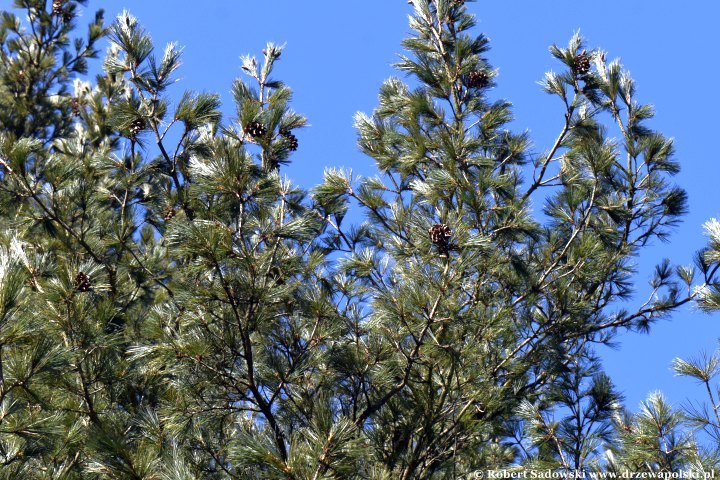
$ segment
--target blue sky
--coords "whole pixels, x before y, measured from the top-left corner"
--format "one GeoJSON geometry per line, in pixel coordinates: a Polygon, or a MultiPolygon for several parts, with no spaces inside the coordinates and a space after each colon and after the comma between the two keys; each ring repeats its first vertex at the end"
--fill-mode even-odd
{"type": "MultiPolygon", "coordinates": [[[[468,2],[469,9],[478,17],[478,29],[491,39],[490,61],[500,72],[494,95],[509,99],[515,106],[514,130],[529,130],[537,153],[549,148],[563,121],[561,105],[537,86],[545,71],[560,68],[546,51],[551,43],[565,44],[578,28],[592,46],[607,50],[609,58],[619,57],[637,81],[639,101],[655,104],[657,115],[651,126],[674,138],[683,171],[676,179],[690,194],[690,213],[668,244],[656,244],[643,253],[638,278],[638,291],[645,290],[651,266],[668,256],[675,263],[690,263],[692,253],[703,245],[702,223],[710,217],[720,217],[720,160],[713,146],[718,136],[716,114],[720,109],[717,57],[720,41],[713,33],[720,14],[720,1],[679,2],[666,0],[544,1],[468,2]]],[[[375,174],[373,160],[358,153],[352,119],[356,111],[371,112],[376,104],[377,90],[383,80],[396,73],[391,67],[401,50],[400,43],[409,31],[407,17],[412,8],[403,0],[329,1],[248,0],[222,1],[90,0],[89,9],[104,8],[109,21],[125,8],[132,12],[151,34],[158,50],[172,40],[184,47],[183,63],[174,92],[179,96],[185,89],[221,93],[226,121],[233,117],[234,110],[229,92],[232,80],[241,75],[239,56],[247,53],[259,55],[267,40],[287,45],[275,75],[295,90],[294,108],[308,117],[312,126],[296,133],[301,145],[285,174],[307,189],[320,182],[325,167],[349,167],[362,176],[375,174]]],[[[635,409],[649,392],[660,389],[677,405],[689,397],[700,399],[704,392],[690,380],[675,378],[669,364],[675,356],[697,356],[701,350],[714,351],[720,332],[720,314],[711,317],[688,307],[678,312],[672,320],[656,324],[649,335],[622,334],[618,350],[601,349],[606,369],[626,396],[628,407],[635,409]]]]}

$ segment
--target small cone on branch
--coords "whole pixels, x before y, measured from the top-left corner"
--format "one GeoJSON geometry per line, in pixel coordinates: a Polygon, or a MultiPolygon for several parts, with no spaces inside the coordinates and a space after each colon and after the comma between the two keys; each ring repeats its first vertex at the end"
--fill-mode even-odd
{"type": "Polygon", "coordinates": [[[463,6],[465,2],[465,0],[453,0],[453,4],[456,6],[463,6]]]}
{"type": "Polygon", "coordinates": [[[80,102],[78,98],[74,96],[71,100],[71,106],[72,114],[76,117],[80,115],[80,102]]]}
{"type": "Polygon", "coordinates": [[[288,144],[288,149],[292,151],[296,151],[299,145],[297,138],[294,134],[292,134],[290,130],[286,129],[280,129],[279,133],[283,138],[287,140],[288,144]]]}
{"type": "Polygon", "coordinates": [[[74,281],[74,285],[75,289],[79,292],[88,292],[92,287],[90,276],[85,273],[81,271],[76,276],[74,281]]]}
{"type": "Polygon", "coordinates": [[[146,125],[144,120],[141,118],[137,118],[131,123],[130,128],[130,138],[134,140],[136,139],[138,134],[144,129],[146,125]]]}
{"type": "Polygon", "coordinates": [[[428,231],[430,238],[431,242],[437,246],[441,253],[447,254],[449,250],[450,239],[452,236],[452,232],[448,225],[444,224],[434,224],[428,231]]]}
{"type": "Polygon", "coordinates": [[[467,88],[483,88],[488,86],[490,78],[487,72],[479,70],[470,72],[467,77],[467,88]]]}
{"type": "Polygon", "coordinates": [[[589,56],[586,50],[583,50],[580,54],[575,57],[575,65],[576,71],[578,75],[583,75],[587,74],[590,70],[591,65],[589,56]]]}
{"type": "Polygon", "coordinates": [[[177,212],[176,211],[172,206],[169,206],[162,210],[163,218],[165,221],[169,221],[173,218],[174,218],[177,212]]]}
{"type": "Polygon", "coordinates": [[[297,138],[292,134],[290,134],[285,137],[288,141],[288,146],[289,150],[294,151],[298,149],[299,144],[297,138]]]}
{"type": "Polygon", "coordinates": [[[260,137],[265,135],[267,131],[265,127],[261,122],[254,121],[245,126],[244,132],[254,138],[260,137]]]}
{"type": "Polygon", "coordinates": [[[64,0],[53,0],[52,5],[52,11],[53,15],[57,16],[61,16],[63,13],[64,0]]]}

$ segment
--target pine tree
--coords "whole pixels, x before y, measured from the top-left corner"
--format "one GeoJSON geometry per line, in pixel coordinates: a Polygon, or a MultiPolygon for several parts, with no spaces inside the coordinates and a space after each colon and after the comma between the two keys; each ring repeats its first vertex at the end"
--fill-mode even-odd
{"type": "MultiPolygon", "coordinates": [[[[233,83],[235,117],[223,120],[218,95],[186,92],[175,103],[168,101],[181,53],[173,43],[157,56],[150,36],[127,11],[106,29],[97,15],[85,40],[68,47],[80,2],[22,1],[29,26],[10,14],[3,15],[0,55],[0,436],[0,478],[461,479],[480,469],[543,464],[555,469],[596,468],[600,440],[610,440],[609,419],[620,399],[593,359],[592,345],[611,341],[620,329],[646,331],[653,322],[715,287],[715,258],[698,261],[705,287],[693,291],[694,269],[662,263],[656,268],[649,300],[637,308],[622,308],[633,292],[633,263],[648,242],[666,237],[685,212],[685,193],[668,180],[678,171],[670,140],[646,126],[653,109],[635,102],[633,81],[620,65],[574,36],[567,48],[551,47],[564,71],[546,76],[544,86],[564,107],[558,138],[544,155],[531,155],[529,135],[510,132],[511,104],[490,99],[498,74],[487,61],[488,39],[472,33],[475,22],[464,1],[413,0],[412,31],[397,69],[409,75],[408,84],[394,77],[383,84],[375,113],[356,117],[360,148],[377,162],[378,177],[357,180],[350,173],[328,168],[323,183],[307,193],[281,174],[302,144],[296,135],[307,120],[291,109],[292,90],[273,76],[283,49],[269,43],[260,58],[243,57],[245,77],[233,83]],[[70,77],[84,72],[97,40],[106,34],[110,44],[101,73],[91,83],[70,77]],[[348,226],[345,214],[357,204],[367,220],[348,226]],[[543,205],[543,215],[533,215],[533,205],[543,205]]],[[[630,466],[637,452],[615,437],[630,466]]],[[[667,414],[670,429],[679,426],[674,413],[667,414]]],[[[657,401],[647,411],[665,411],[657,401]]],[[[636,417],[638,432],[648,422],[636,417]]]]}
{"type": "Polygon", "coordinates": [[[555,378],[580,354],[572,345],[608,342],[621,327],[641,331],[692,297],[688,279],[678,278],[668,262],[657,267],[651,299],[636,311],[616,307],[632,293],[632,261],[652,238],[665,238],[685,210],[685,192],[667,181],[679,168],[672,156],[672,141],[645,126],[653,109],[635,102],[633,81],[617,62],[606,63],[603,52],[586,49],[580,36],[573,37],[567,48],[550,48],[566,70],[545,76],[545,91],[558,97],[566,110],[557,140],[546,153],[534,159],[528,152],[529,137],[507,131],[511,104],[487,98],[497,75],[484,57],[489,45],[485,37],[469,35],[475,19],[457,2],[417,0],[411,23],[414,34],[403,43],[408,52],[397,67],[411,76],[411,85],[392,78],[381,87],[379,105],[372,116],[357,116],[360,148],[376,160],[381,176],[355,184],[346,176],[329,171],[325,190],[355,199],[367,213],[364,242],[353,240],[357,235],[339,233],[341,243],[354,252],[344,263],[345,276],[353,278],[354,290],[345,295],[365,314],[355,322],[356,338],[347,342],[346,379],[337,395],[348,398],[342,403],[370,439],[377,458],[394,478],[456,478],[480,468],[497,468],[518,462],[518,451],[507,443],[519,408],[545,398],[555,378]],[[545,221],[531,217],[531,200],[544,200],[545,221]],[[531,161],[535,166],[531,183],[520,181],[525,164],[531,161]],[[624,141],[612,142],[608,129],[615,129],[624,141]],[[601,123],[605,112],[613,122],[601,123]],[[477,81],[481,71],[488,80],[477,81]]]}

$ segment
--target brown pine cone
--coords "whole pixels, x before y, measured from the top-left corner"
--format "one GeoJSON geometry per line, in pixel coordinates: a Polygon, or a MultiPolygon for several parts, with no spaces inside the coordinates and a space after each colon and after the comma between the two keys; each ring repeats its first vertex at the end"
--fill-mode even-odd
{"type": "Polygon", "coordinates": [[[53,15],[57,16],[61,16],[63,13],[64,0],[53,0],[52,5],[52,11],[53,15]]]}
{"type": "Polygon", "coordinates": [[[87,292],[91,290],[92,286],[90,277],[85,273],[81,271],[76,276],[74,281],[74,285],[75,289],[79,292],[87,292]]]}
{"type": "Polygon", "coordinates": [[[254,138],[260,137],[264,136],[267,132],[266,128],[261,122],[254,121],[245,126],[244,132],[254,138]]]}
{"type": "Polygon", "coordinates": [[[137,137],[146,126],[145,121],[141,118],[137,118],[131,123],[130,128],[130,138],[135,140],[137,137]]]}
{"type": "Polygon", "coordinates": [[[473,71],[468,74],[466,82],[468,88],[483,88],[489,85],[490,78],[487,72],[480,70],[478,71],[473,71]]]}
{"type": "Polygon", "coordinates": [[[77,97],[73,97],[71,100],[71,108],[72,114],[76,117],[80,115],[80,101],[77,97]]]}
{"type": "Polygon", "coordinates": [[[584,51],[575,57],[575,68],[578,75],[584,75],[589,72],[591,67],[589,55],[588,55],[586,50],[582,50],[584,51]]]}
{"type": "Polygon", "coordinates": [[[428,231],[430,238],[431,242],[437,246],[441,253],[446,254],[448,253],[450,244],[450,240],[452,236],[452,232],[448,225],[444,224],[434,224],[428,231]]]}

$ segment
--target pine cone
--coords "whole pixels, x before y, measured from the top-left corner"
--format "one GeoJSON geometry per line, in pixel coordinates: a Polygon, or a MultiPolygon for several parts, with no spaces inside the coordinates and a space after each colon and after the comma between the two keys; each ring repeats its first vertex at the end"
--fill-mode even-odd
{"type": "Polygon", "coordinates": [[[260,137],[265,135],[267,131],[265,127],[261,122],[254,121],[245,126],[244,132],[254,138],[260,137]]]}
{"type": "Polygon", "coordinates": [[[81,271],[76,276],[74,281],[74,285],[75,289],[79,292],[88,292],[92,286],[90,277],[85,273],[81,271]]]}
{"type": "Polygon", "coordinates": [[[76,117],[80,115],[80,101],[77,97],[73,97],[71,100],[71,106],[72,114],[76,117]]]}
{"type": "Polygon", "coordinates": [[[465,0],[453,0],[453,4],[456,6],[463,6],[465,2],[465,0]]]}
{"type": "Polygon", "coordinates": [[[296,136],[292,134],[290,130],[286,129],[280,129],[279,133],[283,138],[287,140],[288,144],[288,149],[292,151],[296,151],[299,145],[296,136]]]}
{"type": "Polygon", "coordinates": [[[444,224],[435,224],[428,230],[430,239],[433,244],[437,245],[441,253],[447,254],[449,250],[449,244],[452,232],[448,225],[444,224]]]}
{"type": "Polygon", "coordinates": [[[288,146],[289,150],[294,151],[298,149],[299,144],[297,138],[292,134],[289,135],[285,137],[288,141],[288,146]]]}
{"type": "Polygon", "coordinates": [[[141,118],[137,118],[131,123],[130,128],[130,138],[134,140],[136,139],[138,134],[144,129],[146,125],[144,120],[141,118]]]}
{"type": "Polygon", "coordinates": [[[589,55],[588,55],[586,50],[582,50],[584,51],[575,57],[575,68],[578,75],[584,75],[589,72],[591,67],[589,55]]]}
{"type": "Polygon", "coordinates": [[[64,12],[63,13],[64,0],[53,0],[52,5],[52,11],[53,15],[57,16],[61,16],[64,12]]]}
{"type": "Polygon", "coordinates": [[[168,221],[175,217],[175,216],[177,212],[172,206],[167,206],[162,212],[164,221],[168,221]]]}
{"type": "Polygon", "coordinates": [[[466,83],[468,88],[483,88],[488,86],[490,78],[487,72],[480,70],[478,71],[473,71],[468,74],[466,83]]]}

